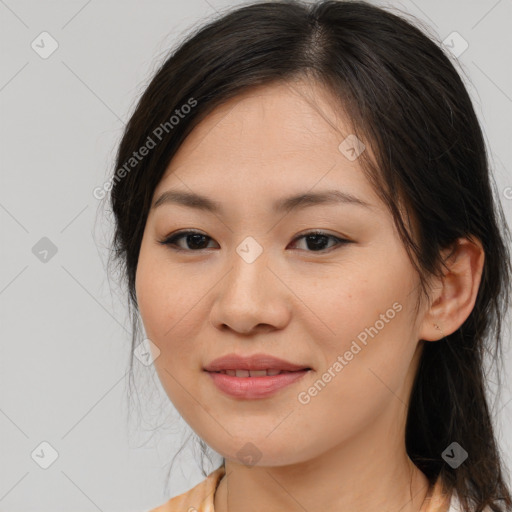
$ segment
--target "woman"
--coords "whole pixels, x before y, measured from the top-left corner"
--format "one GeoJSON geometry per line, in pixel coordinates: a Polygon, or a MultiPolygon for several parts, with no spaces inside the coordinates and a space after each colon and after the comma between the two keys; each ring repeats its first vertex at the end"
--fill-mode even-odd
{"type": "MultiPolygon", "coordinates": [[[[162,65],[140,99],[119,145],[110,199],[115,219],[114,256],[126,275],[135,328],[140,313],[160,380],[173,405],[204,443],[223,456],[223,464],[196,487],[157,508],[153,512],[190,511],[430,511],[506,511],[512,507],[487,404],[483,354],[494,348],[494,362],[499,362],[502,319],[510,300],[510,255],[504,238],[509,234],[493,195],[484,141],[471,101],[457,72],[440,46],[403,18],[364,2],[323,1],[313,4],[285,1],[257,3],[233,10],[192,34],[162,65]]],[[[133,350],[141,342],[134,333],[133,350]]]]}

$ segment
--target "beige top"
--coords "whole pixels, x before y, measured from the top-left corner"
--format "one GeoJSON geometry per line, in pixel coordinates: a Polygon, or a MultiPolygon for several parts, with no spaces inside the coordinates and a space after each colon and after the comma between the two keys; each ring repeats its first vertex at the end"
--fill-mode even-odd
{"type": "MultiPolygon", "coordinates": [[[[225,466],[221,466],[208,475],[204,480],[188,491],[171,499],[159,507],[150,510],[147,512],[214,512],[214,497],[217,487],[225,473],[225,466]]],[[[451,495],[445,491],[441,479],[438,479],[434,485],[430,488],[420,512],[459,512],[456,501],[451,499],[451,495]]]]}

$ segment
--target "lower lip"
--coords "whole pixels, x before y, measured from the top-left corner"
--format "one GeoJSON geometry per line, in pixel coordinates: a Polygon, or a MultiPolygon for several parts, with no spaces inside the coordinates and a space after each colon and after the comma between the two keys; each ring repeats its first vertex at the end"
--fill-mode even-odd
{"type": "Polygon", "coordinates": [[[279,374],[274,376],[254,377],[238,377],[215,372],[207,372],[213,380],[218,389],[231,396],[244,399],[253,399],[264,398],[272,395],[281,389],[303,378],[310,370],[303,370],[292,372],[279,374]]]}

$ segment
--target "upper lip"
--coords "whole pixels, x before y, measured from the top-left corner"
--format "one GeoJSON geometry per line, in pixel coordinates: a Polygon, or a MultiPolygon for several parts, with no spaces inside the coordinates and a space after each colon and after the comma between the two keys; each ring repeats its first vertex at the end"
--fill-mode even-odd
{"type": "Polygon", "coordinates": [[[310,369],[308,365],[295,364],[285,360],[266,354],[256,354],[249,356],[242,356],[233,353],[215,359],[205,366],[204,370],[212,372],[224,370],[256,370],[275,369],[289,371],[294,371],[310,369]]]}

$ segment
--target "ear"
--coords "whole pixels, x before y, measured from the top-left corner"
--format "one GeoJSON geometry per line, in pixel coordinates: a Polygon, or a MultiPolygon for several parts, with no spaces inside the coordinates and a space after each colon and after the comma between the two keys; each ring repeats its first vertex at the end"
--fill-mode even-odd
{"type": "Polygon", "coordinates": [[[444,271],[444,275],[434,283],[433,292],[429,308],[424,314],[419,332],[419,339],[430,341],[437,341],[454,332],[462,325],[469,316],[475,304],[483,269],[485,254],[480,240],[476,238],[458,238],[450,248],[444,250],[442,254],[448,269],[444,271]]]}

